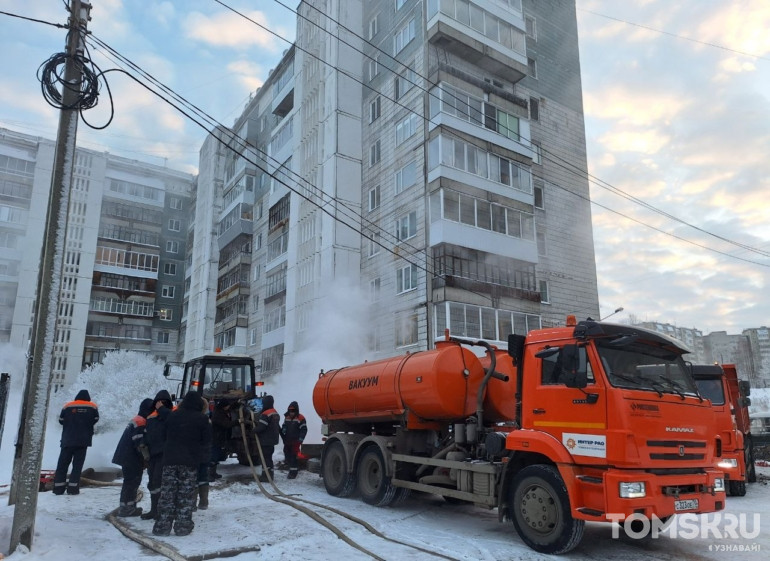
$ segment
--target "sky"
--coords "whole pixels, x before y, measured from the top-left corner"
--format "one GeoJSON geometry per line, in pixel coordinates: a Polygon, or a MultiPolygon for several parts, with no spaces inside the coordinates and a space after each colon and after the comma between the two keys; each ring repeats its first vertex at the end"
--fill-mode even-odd
{"type": "MultiPolygon", "coordinates": [[[[660,321],[708,332],[740,333],[743,329],[770,325],[770,206],[767,193],[770,186],[770,33],[770,4],[764,0],[576,0],[599,297],[603,317],[622,307],[612,321],[660,321]]],[[[182,0],[142,3],[119,0],[94,0],[89,29],[97,37],[225,125],[231,125],[289,45],[295,34],[294,14],[274,1],[233,0],[226,2],[270,30],[274,35],[228,10],[214,0],[182,0]]],[[[107,74],[116,115],[106,130],[95,131],[81,123],[77,137],[81,146],[195,173],[204,131],[122,74],[107,74]]],[[[0,126],[47,138],[55,138],[59,113],[44,102],[35,71],[49,56],[64,49],[65,35],[62,29],[0,15],[0,126]]],[[[66,21],[62,0],[21,3],[13,0],[0,0],[0,10],[60,24],[66,21]]],[[[103,91],[98,106],[85,114],[90,123],[101,127],[109,120],[110,102],[103,91]]],[[[116,67],[103,51],[92,50],[92,58],[102,70],[116,67]]]]}

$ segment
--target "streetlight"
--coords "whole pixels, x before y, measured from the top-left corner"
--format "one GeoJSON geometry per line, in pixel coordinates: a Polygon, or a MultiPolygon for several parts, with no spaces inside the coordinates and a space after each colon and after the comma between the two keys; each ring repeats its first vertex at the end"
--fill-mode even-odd
{"type": "Polygon", "coordinates": [[[624,311],[624,307],[619,307],[616,309],[610,314],[599,320],[599,321],[603,321],[616,314],[620,312],[624,311]]]}

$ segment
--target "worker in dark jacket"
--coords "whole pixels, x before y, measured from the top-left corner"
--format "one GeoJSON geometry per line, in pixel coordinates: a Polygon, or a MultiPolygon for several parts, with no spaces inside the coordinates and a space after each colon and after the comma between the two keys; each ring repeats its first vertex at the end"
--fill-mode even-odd
{"type": "Polygon", "coordinates": [[[142,509],[136,506],[136,495],[140,484],[145,463],[149,458],[149,452],[144,441],[146,419],[153,410],[154,404],[152,399],[148,398],[141,402],[137,415],[132,418],[123,433],[119,441],[112,460],[113,463],[121,466],[123,474],[123,482],[120,497],[120,505],[116,516],[125,517],[138,516],[142,513],[142,509]]]}
{"type": "Polygon", "coordinates": [[[268,481],[267,472],[272,480],[274,471],[273,456],[275,446],[279,443],[280,425],[280,415],[274,408],[274,400],[273,396],[268,395],[263,397],[263,409],[260,415],[259,420],[256,424],[255,431],[266,462],[259,478],[262,482],[268,481]]]}
{"type": "Polygon", "coordinates": [[[304,440],[307,433],[307,426],[305,417],[299,411],[298,402],[294,401],[290,403],[285,415],[283,424],[281,427],[281,435],[284,445],[283,449],[286,462],[289,468],[288,479],[293,479],[297,477],[299,469],[298,462],[298,456],[301,444],[304,440]]]}
{"type": "Polygon", "coordinates": [[[173,404],[169,392],[161,389],[154,398],[154,411],[148,416],[147,420],[145,440],[150,454],[148,469],[148,488],[151,500],[151,510],[141,515],[142,520],[153,519],[157,518],[157,505],[160,497],[163,460],[163,455],[166,439],[166,424],[168,417],[172,411],[173,404]]]}
{"type": "Polygon", "coordinates": [[[192,516],[197,496],[197,475],[200,464],[207,463],[210,455],[211,437],[211,424],[207,416],[202,411],[202,397],[192,390],[186,394],[178,408],[168,416],[166,445],[164,449],[161,492],[158,504],[158,515],[153,528],[153,534],[163,536],[169,535],[173,526],[175,534],[181,536],[190,534],[194,527],[192,516]]]}
{"type": "Polygon", "coordinates": [[[211,415],[212,431],[212,452],[209,466],[209,480],[213,481],[222,477],[217,471],[217,467],[218,463],[226,459],[229,451],[232,431],[232,429],[240,423],[234,413],[234,407],[235,403],[233,400],[219,399],[216,403],[213,411],[211,415]]]}
{"type": "Polygon", "coordinates": [[[69,495],[79,495],[79,488],[80,476],[85,459],[87,450],[91,445],[94,432],[94,426],[99,420],[98,406],[93,403],[87,390],[83,389],[77,393],[75,400],[65,404],[59,416],[59,421],[62,426],[61,449],[54,478],[53,494],[62,495],[66,490],[69,495]],[[67,474],[71,462],[72,470],[67,483],[67,474]]]}

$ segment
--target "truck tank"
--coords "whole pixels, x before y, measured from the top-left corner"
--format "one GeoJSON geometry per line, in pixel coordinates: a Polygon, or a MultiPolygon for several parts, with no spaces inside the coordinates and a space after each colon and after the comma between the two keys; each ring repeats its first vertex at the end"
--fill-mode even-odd
{"type": "MultiPolygon", "coordinates": [[[[483,404],[483,417],[485,423],[497,423],[515,420],[516,411],[516,399],[515,401],[517,371],[512,359],[505,350],[494,348],[496,359],[495,371],[508,377],[507,381],[491,377],[486,388],[483,404]]],[[[485,369],[489,368],[491,360],[488,354],[479,360],[485,369]]]]}
{"type": "Polygon", "coordinates": [[[475,414],[477,393],[485,374],[482,364],[472,351],[453,342],[439,342],[434,349],[361,364],[329,371],[320,375],[313,392],[313,405],[324,423],[340,420],[350,423],[369,423],[401,419],[408,413],[424,422],[461,420],[475,414]]]}

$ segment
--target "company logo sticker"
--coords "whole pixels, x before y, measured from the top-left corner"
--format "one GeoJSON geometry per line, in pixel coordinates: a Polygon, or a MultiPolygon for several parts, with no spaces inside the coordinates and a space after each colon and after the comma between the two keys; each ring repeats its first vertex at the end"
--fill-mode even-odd
{"type": "Polygon", "coordinates": [[[606,436],[604,435],[569,433],[563,433],[562,438],[563,445],[567,447],[572,454],[576,455],[602,458],[606,458],[606,436]]]}

